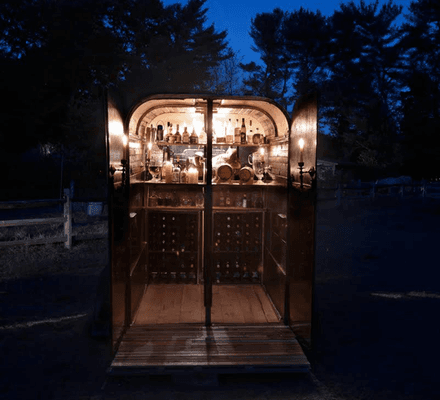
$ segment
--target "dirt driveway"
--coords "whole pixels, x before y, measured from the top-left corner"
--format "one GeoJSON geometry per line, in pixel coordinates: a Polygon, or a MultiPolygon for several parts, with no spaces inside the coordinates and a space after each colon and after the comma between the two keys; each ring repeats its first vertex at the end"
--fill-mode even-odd
{"type": "Polygon", "coordinates": [[[0,365],[0,399],[127,399],[324,399],[439,399],[440,393],[437,383],[438,361],[440,357],[438,311],[440,303],[439,295],[437,234],[440,221],[440,206],[413,204],[377,204],[373,206],[357,204],[336,209],[320,203],[318,214],[317,241],[316,307],[319,320],[314,351],[308,354],[313,366],[311,375],[295,375],[222,377],[218,386],[176,386],[165,379],[148,380],[141,378],[112,381],[106,379],[105,370],[109,360],[109,350],[104,343],[91,339],[88,332],[91,312],[100,268],[85,270],[78,274],[61,274],[37,278],[0,282],[0,350],[2,357],[0,365]]]}

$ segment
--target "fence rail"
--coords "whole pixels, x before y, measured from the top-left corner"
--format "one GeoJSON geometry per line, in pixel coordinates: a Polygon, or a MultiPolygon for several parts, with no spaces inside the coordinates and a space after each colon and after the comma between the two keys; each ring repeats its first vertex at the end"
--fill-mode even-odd
{"type": "MultiPolygon", "coordinates": [[[[0,221],[0,228],[4,227],[23,226],[29,226],[45,224],[64,223],[64,235],[51,238],[29,239],[6,241],[0,241],[0,248],[5,247],[21,245],[30,245],[56,243],[64,243],[65,247],[71,249],[73,238],[81,240],[87,240],[105,238],[108,234],[101,234],[79,235],[72,233],[72,203],[69,189],[64,189],[64,198],[53,200],[34,200],[24,201],[0,202],[0,209],[6,210],[24,208],[34,208],[48,206],[56,204],[64,204],[63,213],[63,217],[51,218],[44,218],[24,219],[8,220],[0,221]]],[[[102,201],[102,199],[87,199],[89,201],[102,201]]],[[[76,199],[76,201],[84,201],[85,199],[76,199]]]]}
{"type": "Polygon", "coordinates": [[[356,186],[352,186],[344,184],[339,184],[334,187],[322,187],[318,189],[318,201],[336,201],[336,205],[340,205],[345,200],[361,200],[369,199],[373,201],[379,198],[388,197],[392,197],[402,199],[409,196],[414,197],[421,198],[424,202],[428,199],[440,199],[440,184],[424,184],[420,183],[408,184],[378,184],[370,182],[361,182],[356,186]]]}

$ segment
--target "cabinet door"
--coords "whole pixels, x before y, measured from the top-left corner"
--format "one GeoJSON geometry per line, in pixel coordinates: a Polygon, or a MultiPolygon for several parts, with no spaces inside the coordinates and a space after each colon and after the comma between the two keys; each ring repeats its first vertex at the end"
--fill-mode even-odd
{"type": "Polygon", "coordinates": [[[288,242],[293,244],[289,247],[287,277],[287,298],[289,322],[296,334],[306,342],[310,342],[311,336],[312,307],[314,262],[315,216],[316,194],[316,156],[317,134],[317,97],[313,95],[301,99],[295,107],[292,119],[292,125],[290,135],[290,146],[289,157],[290,179],[288,217],[289,228],[288,233],[288,242]]]}
{"type": "Polygon", "coordinates": [[[117,103],[108,97],[107,132],[109,172],[109,189],[110,193],[109,218],[111,244],[112,312],[113,340],[117,341],[122,332],[123,327],[130,324],[142,296],[145,279],[144,264],[145,243],[143,221],[143,185],[134,184],[130,186],[128,144],[123,114],[118,110],[117,103]]]}

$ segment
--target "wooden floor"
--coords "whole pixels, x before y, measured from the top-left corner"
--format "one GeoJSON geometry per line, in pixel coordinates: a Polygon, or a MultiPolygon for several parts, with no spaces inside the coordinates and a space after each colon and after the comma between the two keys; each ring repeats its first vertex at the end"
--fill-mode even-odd
{"type": "MultiPolygon", "coordinates": [[[[188,323],[205,323],[205,309],[203,303],[203,285],[158,284],[148,286],[135,318],[134,325],[188,323]]],[[[213,305],[211,309],[211,319],[213,324],[234,323],[242,324],[255,323],[279,323],[279,318],[262,287],[258,285],[214,285],[213,290],[213,305]]]]}
{"type": "Polygon", "coordinates": [[[129,328],[124,337],[109,370],[110,374],[170,373],[196,367],[195,371],[205,370],[217,373],[228,372],[278,372],[282,371],[295,372],[307,372],[310,367],[309,363],[290,328],[281,324],[247,325],[215,325],[211,327],[195,324],[173,324],[169,325],[134,325],[129,328]]]}

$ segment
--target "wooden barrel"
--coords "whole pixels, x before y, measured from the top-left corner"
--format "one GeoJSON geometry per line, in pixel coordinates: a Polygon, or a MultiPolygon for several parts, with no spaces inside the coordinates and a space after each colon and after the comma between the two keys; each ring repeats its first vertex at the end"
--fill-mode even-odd
{"type": "Polygon", "coordinates": [[[252,168],[248,166],[246,166],[242,168],[239,170],[238,176],[239,174],[240,183],[245,184],[253,184],[254,172],[252,168]]]}
{"type": "Polygon", "coordinates": [[[233,168],[228,164],[225,163],[220,165],[217,169],[217,176],[219,181],[222,182],[227,182],[233,179],[233,168]]]}

